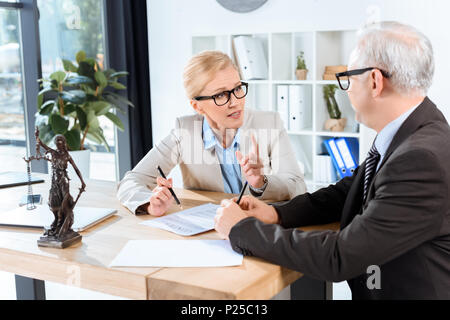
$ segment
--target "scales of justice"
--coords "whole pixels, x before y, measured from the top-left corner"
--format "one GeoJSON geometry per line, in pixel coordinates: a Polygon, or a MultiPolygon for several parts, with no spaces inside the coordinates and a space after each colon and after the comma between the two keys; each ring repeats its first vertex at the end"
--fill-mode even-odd
{"type": "Polygon", "coordinates": [[[85,190],[86,185],[79,170],[73,160],[68,151],[65,137],[62,135],[55,136],[54,141],[56,148],[52,149],[41,141],[39,137],[39,131],[37,127],[35,133],[36,141],[36,155],[28,158],[24,158],[27,164],[28,182],[28,199],[31,199],[31,203],[27,203],[27,210],[33,210],[37,208],[32,201],[33,197],[31,186],[31,161],[36,160],[45,160],[50,162],[52,170],[51,179],[51,186],[49,194],[48,205],[54,216],[54,220],[49,228],[45,228],[44,235],[37,241],[39,246],[44,247],[61,248],[65,248],[80,242],[83,236],[71,229],[74,221],[74,215],[73,210],[81,195],[85,190]],[[68,162],[72,165],[81,182],[81,187],[75,202],[69,191],[70,181],[67,172],[68,162]],[[41,155],[40,150],[41,146],[45,150],[45,154],[41,155]]]}

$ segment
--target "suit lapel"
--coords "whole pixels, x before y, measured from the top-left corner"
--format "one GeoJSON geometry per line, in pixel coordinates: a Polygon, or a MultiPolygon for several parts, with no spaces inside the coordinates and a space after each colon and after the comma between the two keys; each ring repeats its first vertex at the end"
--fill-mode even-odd
{"type": "Polygon", "coordinates": [[[343,208],[341,220],[340,225],[341,230],[345,228],[353,219],[356,214],[360,213],[362,205],[363,193],[363,186],[365,167],[365,162],[357,168],[354,174],[355,176],[349,191],[343,208]]]}

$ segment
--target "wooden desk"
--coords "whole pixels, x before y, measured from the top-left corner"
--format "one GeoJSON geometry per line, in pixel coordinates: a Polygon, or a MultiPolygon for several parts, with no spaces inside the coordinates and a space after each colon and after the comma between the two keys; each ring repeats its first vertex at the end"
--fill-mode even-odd
{"type": "MultiPolygon", "coordinates": [[[[108,266],[128,240],[159,239],[186,239],[169,232],[148,227],[138,224],[145,220],[154,218],[150,216],[135,216],[121,206],[116,197],[116,184],[111,182],[90,180],[87,184],[87,192],[83,194],[77,206],[107,207],[119,209],[117,215],[81,233],[83,237],[82,243],[74,247],[63,249],[42,248],[37,246],[37,240],[42,234],[41,230],[21,228],[0,227],[0,270],[28,278],[55,282],[134,299],[269,299],[293,282],[300,278],[302,274],[264,261],[253,257],[245,257],[241,266],[235,267],[207,268],[109,268],[108,266]]],[[[209,202],[218,203],[229,195],[211,192],[192,191],[177,189],[176,193],[186,208],[209,202]]],[[[21,196],[27,192],[26,186],[0,190],[0,213],[16,208],[21,196]]],[[[43,175],[47,183],[33,186],[33,192],[42,194],[46,204],[49,187],[49,176],[43,175]]],[[[188,239],[220,239],[214,230],[188,239]]],[[[304,228],[308,230],[328,228],[336,229],[338,225],[328,225],[315,228],[304,228]]],[[[76,182],[72,182],[71,189],[74,195],[79,186],[76,182]]],[[[170,212],[178,210],[175,205],[170,212]]]]}

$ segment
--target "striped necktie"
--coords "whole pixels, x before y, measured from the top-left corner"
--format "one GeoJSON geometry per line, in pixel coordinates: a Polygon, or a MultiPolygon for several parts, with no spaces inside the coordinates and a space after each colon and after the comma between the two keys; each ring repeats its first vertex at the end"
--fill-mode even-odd
{"type": "Polygon", "coordinates": [[[378,162],[380,158],[380,155],[377,150],[374,142],[371,149],[370,150],[367,157],[366,162],[364,181],[364,186],[363,203],[364,203],[367,197],[368,189],[375,172],[378,162]]]}

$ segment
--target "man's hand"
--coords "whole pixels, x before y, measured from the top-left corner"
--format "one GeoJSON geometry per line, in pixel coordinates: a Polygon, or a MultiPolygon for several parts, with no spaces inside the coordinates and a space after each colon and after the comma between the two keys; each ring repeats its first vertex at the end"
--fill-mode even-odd
{"type": "Polygon", "coordinates": [[[158,186],[152,190],[153,194],[150,198],[150,203],[147,209],[148,213],[154,216],[162,216],[172,204],[174,199],[168,188],[172,188],[173,182],[172,178],[166,180],[161,177],[157,177],[157,182],[158,186]]]}
{"type": "MultiPolygon", "coordinates": [[[[273,206],[271,206],[251,196],[242,196],[240,203],[240,208],[244,211],[247,216],[251,216],[256,218],[261,221],[267,224],[276,224],[280,223],[278,214],[273,206]]],[[[233,201],[237,201],[237,198],[233,198],[233,201]]]]}
{"type": "Polygon", "coordinates": [[[223,200],[221,203],[221,207],[217,209],[217,213],[214,219],[215,223],[215,229],[223,239],[228,239],[231,228],[235,225],[240,221],[248,217],[243,210],[233,201],[229,200],[223,200]]]}
{"type": "Polygon", "coordinates": [[[248,155],[244,157],[240,151],[236,151],[236,157],[240,164],[243,173],[246,179],[253,188],[261,188],[264,184],[263,165],[259,157],[259,147],[254,136],[252,134],[251,138],[252,144],[252,150],[248,155]]]}

